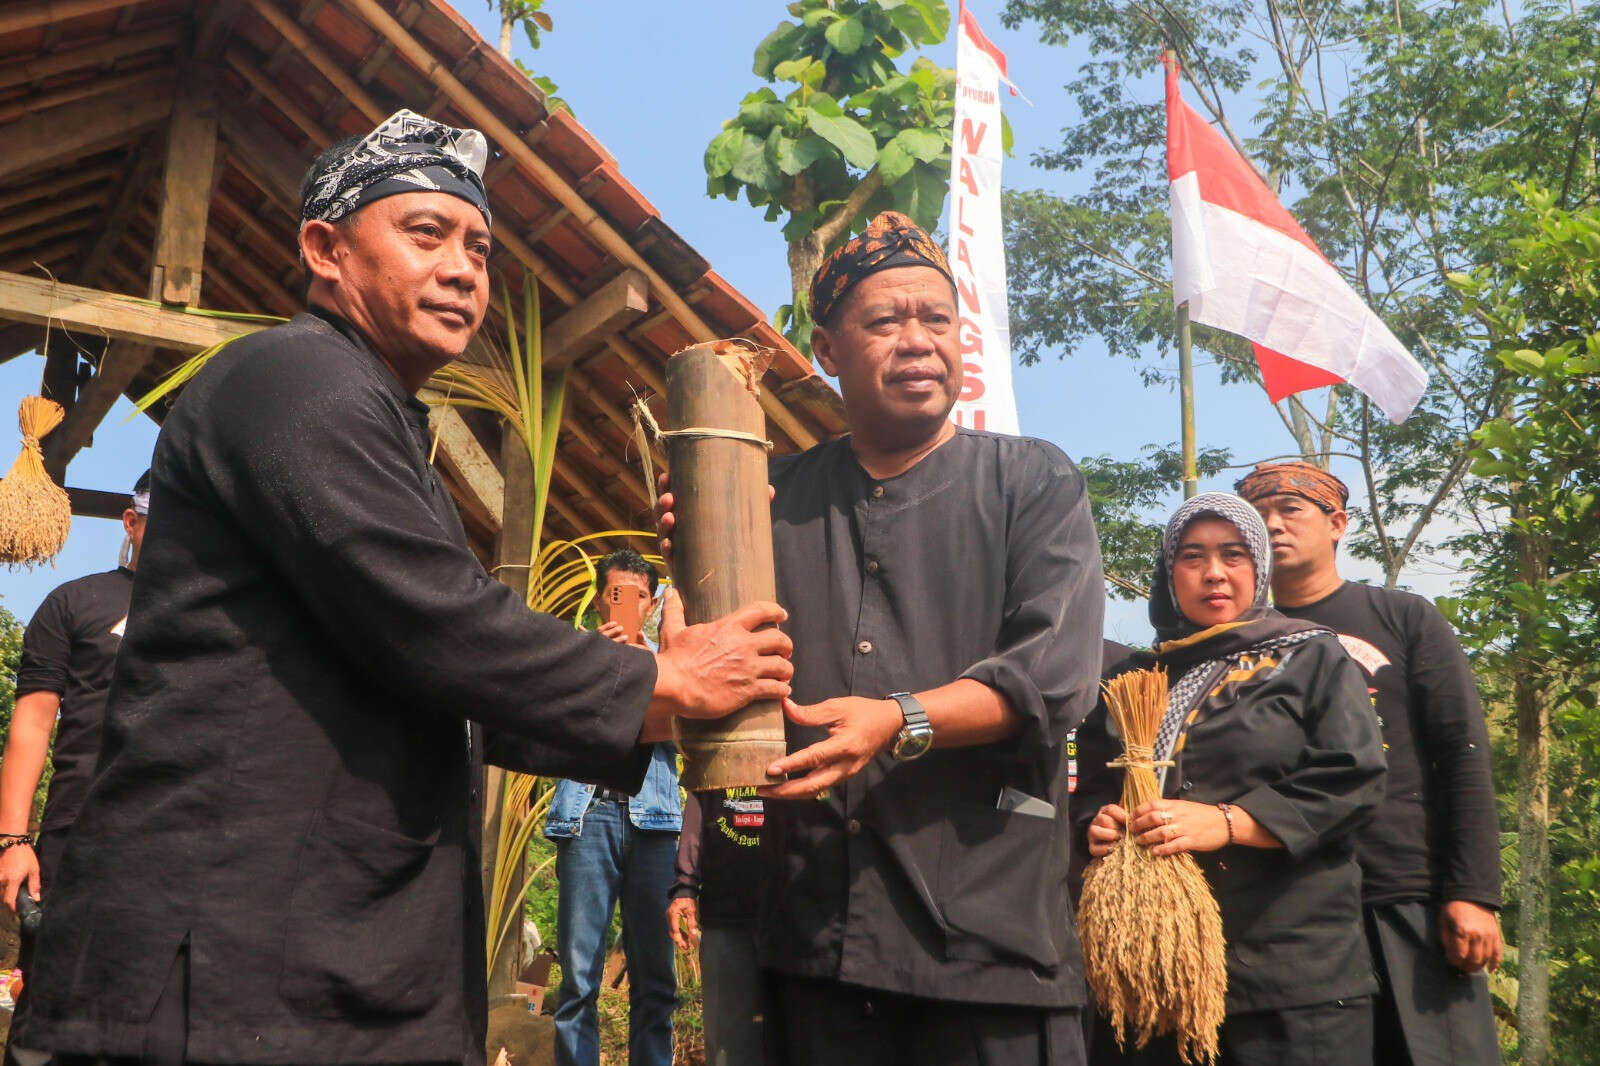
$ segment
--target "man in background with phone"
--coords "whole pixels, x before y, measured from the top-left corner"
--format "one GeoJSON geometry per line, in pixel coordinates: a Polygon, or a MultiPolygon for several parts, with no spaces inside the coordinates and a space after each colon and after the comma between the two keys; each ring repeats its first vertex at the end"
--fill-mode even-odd
{"type": "MultiPolygon", "coordinates": [[[[629,1066],[672,1066],[672,1015],[677,999],[672,946],[664,909],[674,877],[678,835],[682,822],[676,748],[670,743],[656,743],[642,789],[636,796],[567,779],[557,783],[544,833],[556,842],[559,889],[557,945],[562,977],[555,1013],[556,1059],[559,1066],[599,1066],[597,1003],[612,915],[620,901],[629,986],[629,1066]]],[[[644,646],[643,621],[655,607],[659,576],[639,553],[625,548],[607,555],[596,567],[598,631],[618,643],[644,646]]]]}

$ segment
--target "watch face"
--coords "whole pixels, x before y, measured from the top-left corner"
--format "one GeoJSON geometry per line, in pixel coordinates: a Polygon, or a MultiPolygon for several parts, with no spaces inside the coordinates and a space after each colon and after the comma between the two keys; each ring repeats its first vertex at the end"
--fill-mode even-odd
{"type": "Polygon", "coordinates": [[[933,738],[930,730],[904,730],[897,739],[894,752],[895,757],[900,760],[907,760],[919,757],[926,753],[931,747],[933,738]]]}

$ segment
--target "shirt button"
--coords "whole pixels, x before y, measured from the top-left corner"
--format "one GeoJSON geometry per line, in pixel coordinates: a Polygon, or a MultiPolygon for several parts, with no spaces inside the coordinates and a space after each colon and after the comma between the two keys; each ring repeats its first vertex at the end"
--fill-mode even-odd
{"type": "Polygon", "coordinates": [[[865,569],[868,574],[876,574],[879,569],[879,563],[875,560],[868,560],[865,565],[865,569]]]}
{"type": "Polygon", "coordinates": [[[855,819],[849,819],[846,824],[847,831],[852,834],[858,834],[861,830],[861,823],[855,819]]]}
{"type": "Polygon", "coordinates": [[[863,640],[857,644],[856,648],[859,653],[864,655],[872,653],[873,647],[871,641],[863,640]]]}
{"type": "Polygon", "coordinates": [[[1192,781],[1186,780],[1181,785],[1183,790],[1192,790],[1193,786],[1192,781]]]}
{"type": "Polygon", "coordinates": [[[872,490],[872,496],[875,498],[881,498],[884,494],[884,487],[880,485],[875,485],[872,490]]]}

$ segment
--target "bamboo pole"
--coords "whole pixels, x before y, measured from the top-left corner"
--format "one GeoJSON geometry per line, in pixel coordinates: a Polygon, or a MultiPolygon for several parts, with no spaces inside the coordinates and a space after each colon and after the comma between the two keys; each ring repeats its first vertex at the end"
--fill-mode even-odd
{"type": "Polygon", "coordinates": [[[1191,328],[1187,301],[1177,309],[1177,331],[1180,365],[1181,440],[1183,472],[1184,499],[1193,498],[1198,492],[1193,368],[1191,342],[1191,328]]]}
{"type": "MultiPolygon", "coordinates": [[[[753,601],[776,599],[766,454],[758,442],[713,435],[721,430],[761,439],[766,425],[754,391],[765,368],[765,359],[737,345],[700,345],[673,356],[667,366],[667,405],[670,430],[709,429],[712,435],[671,436],[668,440],[677,518],[672,569],[689,624],[709,622],[753,601]]],[[[679,720],[679,745],[684,757],[682,785],[691,792],[768,784],[765,768],[786,753],[784,722],[780,701],[766,699],[718,721],[679,720]]]]}

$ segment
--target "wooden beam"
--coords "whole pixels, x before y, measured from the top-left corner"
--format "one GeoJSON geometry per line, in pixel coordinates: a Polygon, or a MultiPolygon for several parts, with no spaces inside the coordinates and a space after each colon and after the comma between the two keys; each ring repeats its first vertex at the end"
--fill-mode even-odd
{"type": "Polygon", "coordinates": [[[592,484],[566,460],[558,452],[553,459],[554,472],[581,496],[585,502],[604,518],[612,529],[629,529],[633,524],[609,502],[608,494],[592,484]]]}
{"type": "Polygon", "coordinates": [[[67,48],[35,57],[13,57],[0,72],[0,89],[37,82],[64,73],[87,67],[97,68],[143,52],[174,47],[182,39],[183,25],[178,19],[163,26],[134,34],[113,37],[87,45],[67,48]]]}
{"type": "Polygon", "coordinates": [[[101,205],[106,199],[106,191],[102,189],[77,196],[47,202],[27,211],[11,213],[0,218],[0,234],[27,229],[58,218],[101,205]]]}
{"type": "Polygon", "coordinates": [[[645,313],[649,305],[649,283],[643,274],[635,270],[625,271],[560,316],[543,333],[544,370],[549,373],[570,365],[581,355],[645,313]]]}
{"type": "Polygon", "coordinates": [[[23,0],[25,2],[9,4],[10,10],[0,14],[0,34],[5,34],[93,14],[103,11],[137,4],[140,0],[23,0]]]}
{"type": "Polygon", "coordinates": [[[65,489],[70,500],[71,512],[74,517],[87,517],[121,521],[124,512],[130,507],[131,494],[79,488],[70,486],[65,489]]]}
{"type": "Polygon", "coordinates": [[[225,56],[226,63],[235,70],[253,90],[265,99],[296,126],[314,143],[325,145],[333,143],[336,138],[320,124],[316,118],[289,98],[274,79],[252,63],[241,49],[229,49],[225,56]]]}
{"type": "Polygon", "coordinates": [[[27,116],[5,127],[10,148],[0,159],[0,181],[41,168],[76,159],[137,138],[160,124],[171,114],[174,90],[170,82],[152,86],[145,92],[84,100],[27,116]]]}
{"type": "Polygon", "coordinates": [[[258,265],[254,257],[241,249],[214,227],[208,231],[209,239],[215,250],[225,258],[231,271],[237,274],[240,281],[255,289],[261,297],[270,297],[277,302],[279,310],[292,314],[301,308],[302,301],[286,289],[269,273],[258,265]]]}
{"type": "Polygon", "coordinates": [[[104,291],[0,271],[0,318],[42,325],[48,324],[181,351],[196,352],[262,327],[259,323],[231,321],[187,314],[104,291]]]}
{"type": "MultiPolygon", "coordinates": [[[[94,245],[84,259],[78,278],[85,285],[98,285],[101,281],[101,274],[126,232],[134,213],[154,178],[160,158],[152,143],[136,146],[130,153],[132,165],[113,203],[106,214],[104,223],[94,245]]],[[[148,264],[141,262],[138,273],[146,273],[148,264]]]]}
{"type": "Polygon", "coordinates": [[[77,101],[115,94],[142,92],[145,85],[170,80],[170,70],[157,67],[125,74],[95,77],[44,93],[27,95],[0,105],[0,122],[9,122],[30,114],[39,113],[77,101]]]}
{"type": "MultiPolygon", "coordinates": [[[[604,392],[597,387],[587,374],[575,367],[567,370],[569,390],[576,390],[592,405],[608,418],[626,438],[630,439],[633,432],[633,422],[631,416],[616,406],[604,392]]],[[[666,469],[665,455],[653,441],[650,448],[658,469],[666,469]]]]}
{"type": "Polygon", "coordinates": [[[80,234],[95,223],[97,216],[80,214],[52,225],[36,227],[25,232],[11,235],[0,241],[0,258],[8,258],[16,253],[44,246],[50,241],[69,235],[80,234]]]}
{"type": "Polygon", "coordinates": [[[14,208],[45,198],[59,196],[70,190],[86,185],[95,184],[124,173],[125,167],[118,165],[108,164],[51,176],[50,180],[28,186],[0,198],[0,217],[14,208]]]}
{"type": "Polygon", "coordinates": [[[153,355],[155,348],[146,344],[119,342],[108,346],[97,371],[80,390],[78,400],[61,425],[44,440],[44,466],[58,484],[63,483],[66,467],[80,450],[89,445],[95,430],[114,404],[153,355]]]}
{"type": "Polygon", "coordinates": [[[456,408],[434,402],[430,394],[433,390],[423,390],[418,396],[429,403],[429,421],[438,441],[440,454],[460,485],[472,494],[480,508],[492,519],[492,523],[497,529],[503,524],[504,478],[493,460],[479,443],[471,429],[456,408]]]}
{"type": "Polygon", "coordinates": [[[219,102],[218,114],[221,133],[233,153],[232,158],[254,185],[297,220],[300,204],[299,186],[312,157],[311,152],[293,145],[270,126],[232,101],[223,100],[219,102]]]}
{"type": "Polygon", "coordinates": [[[193,62],[187,70],[172,111],[163,176],[151,275],[151,298],[172,304],[197,305],[201,297],[207,221],[216,160],[218,121],[214,107],[214,81],[207,67],[193,62]]]}

